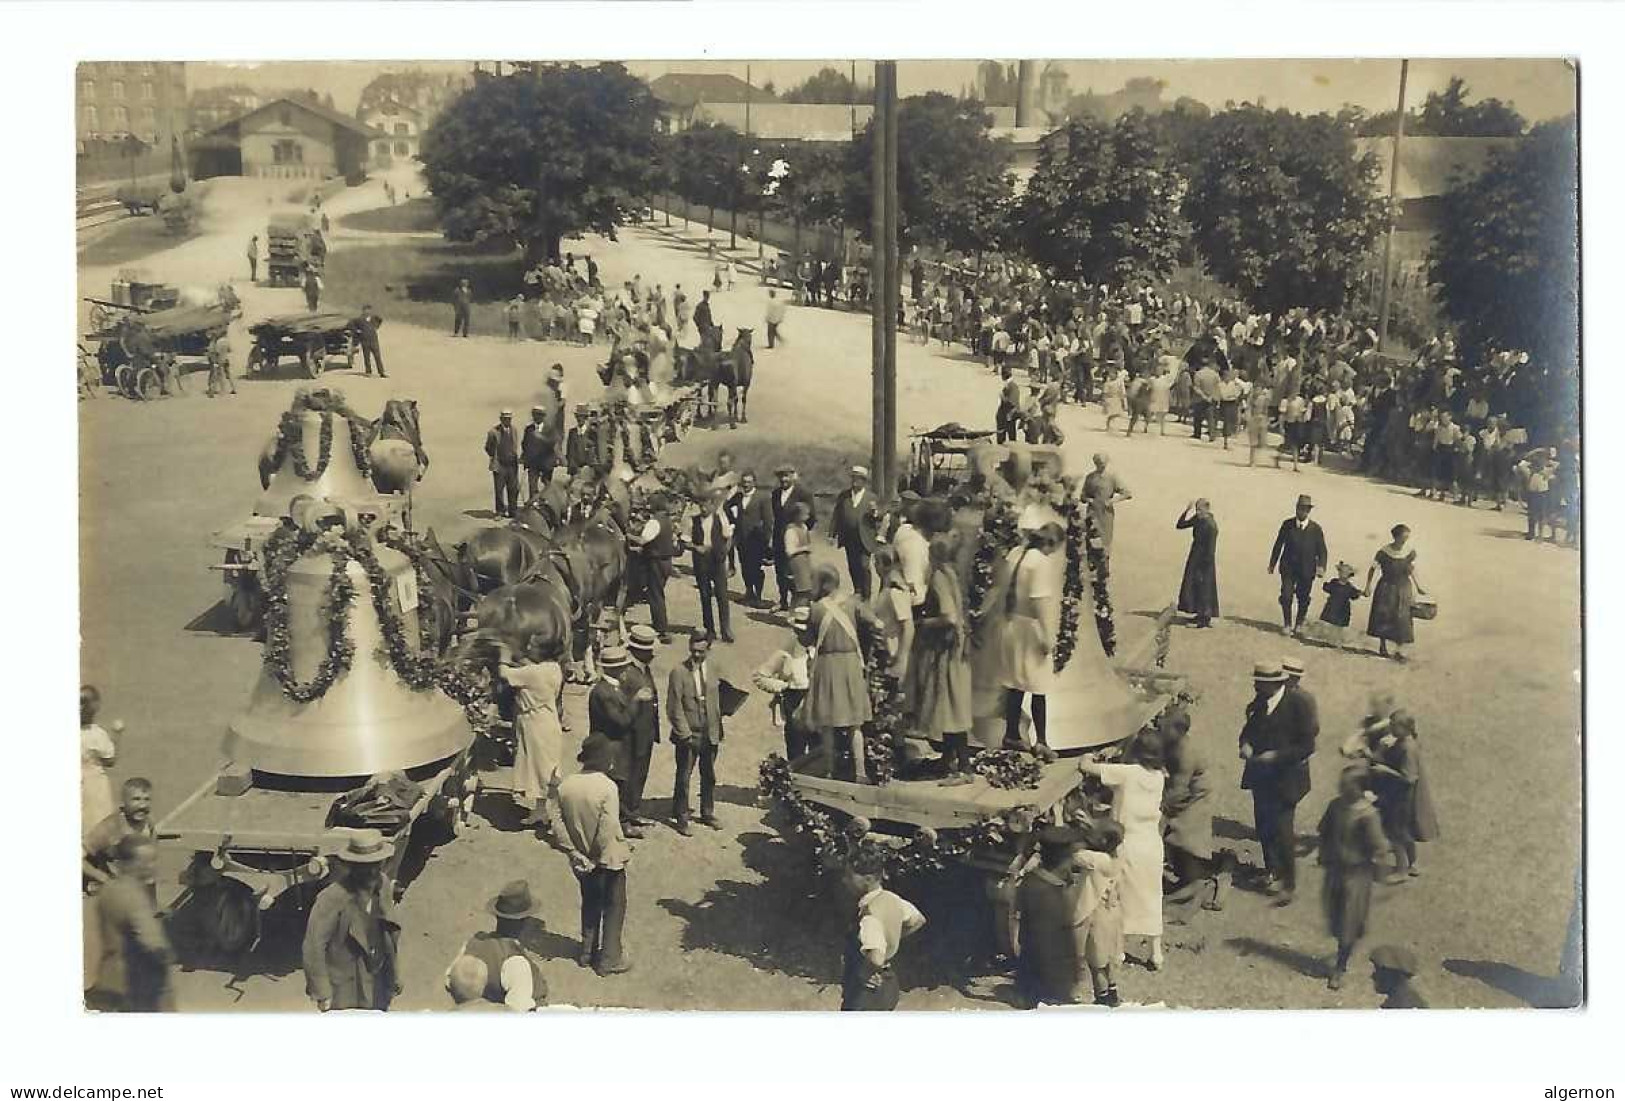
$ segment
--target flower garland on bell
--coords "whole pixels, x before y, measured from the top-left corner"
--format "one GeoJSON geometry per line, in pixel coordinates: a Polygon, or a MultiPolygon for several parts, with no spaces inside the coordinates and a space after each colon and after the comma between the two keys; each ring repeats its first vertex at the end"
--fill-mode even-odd
{"type": "Polygon", "coordinates": [[[273,454],[272,469],[280,469],[286,456],[292,456],[294,472],[305,481],[315,481],[325,473],[331,458],[333,431],[330,414],[321,413],[321,427],[318,458],[314,468],[310,464],[303,448],[303,428],[300,422],[300,411],[296,409],[283,414],[278,428],[276,446],[273,454]]]}
{"type": "Polygon", "coordinates": [[[371,479],[371,467],[368,443],[373,431],[373,425],[361,417],[348,416],[350,443],[353,457],[357,467],[364,478],[371,479]]]}
{"type": "Polygon", "coordinates": [[[987,605],[987,600],[994,586],[995,575],[999,561],[1020,542],[1021,538],[1016,511],[1007,501],[994,501],[988,505],[983,516],[980,537],[975,554],[967,599],[972,636],[979,646],[983,641],[981,629],[991,609],[987,605]]]}
{"type": "Polygon", "coordinates": [[[790,766],[783,757],[772,753],[759,767],[759,788],[788,814],[793,831],[810,837],[819,873],[837,871],[857,858],[878,862],[888,880],[922,871],[935,871],[968,856],[974,849],[1002,844],[1013,834],[1027,832],[1038,813],[1033,807],[1018,807],[1002,816],[990,816],[968,827],[940,831],[924,826],[910,837],[894,841],[871,834],[871,822],[859,816],[840,823],[829,812],[803,798],[794,788],[790,766]]]}
{"type": "Polygon", "coordinates": [[[265,617],[266,637],[262,661],[287,697],[301,704],[320,699],[352,666],[355,648],[348,631],[348,612],[356,592],[347,575],[349,557],[328,533],[306,533],[291,527],[281,527],[265,542],[263,570],[267,600],[265,617]],[[333,564],[326,595],[328,649],[311,680],[301,683],[292,669],[287,572],[300,557],[318,547],[332,556],[333,564]]]}
{"type": "Polygon", "coordinates": [[[1083,575],[1086,558],[1087,528],[1086,509],[1077,497],[1067,494],[1058,508],[1066,522],[1066,562],[1061,601],[1059,632],[1053,653],[1053,668],[1056,673],[1063,671],[1075,650],[1080,621],[1083,596],[1083,575]]]}
{"type": "Polygon", "coordinates": [[[1107,574],[1108,566],[1106,551],[1100,537],[1097,525],[1092,514],[1085,510],[1088,559],[1093,585],[1094,613],[1103,651],[1108,658],[1114,656],[1116,649],[1116,639],[1113,610],[1108,588],[1107,574]]]}
{"type": "Polygon", "coordinates": [[[1036,789],[1042,779],[1042,767],[1035,757],[1023,751],[998,749],[980,751],[973,763],[973,770],[987,780],[990,786],[1003,790],[1022,789],[1036,789]]]}

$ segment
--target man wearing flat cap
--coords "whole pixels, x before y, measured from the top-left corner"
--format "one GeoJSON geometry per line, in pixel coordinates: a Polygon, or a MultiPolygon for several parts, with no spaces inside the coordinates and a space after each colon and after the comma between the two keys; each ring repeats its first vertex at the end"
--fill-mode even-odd
{"type": "Polygon", "coordinates": [[[778,485],[771,495],[773,522],[773,551],[779,610],[789,611],[794,588],[790,559],[785,549],[785,529],[791,521],[791,511],[796,504],[805,505],[808,514],[806,523],[809,533],[815,528],[816,510],[813,496],[798,483],[798,474],[794,465],[784,464],[775,469],[778,485]]]}
{"type": "Polygon", "coordinates": [[[1431,1006],[1414,982],[1419,969],[1415,954],[1407,948],[1391,945],[1381,945],[1371,949],[1370,960],[1373,969],[1372,980],[1375,991],[1385,997],[1379,1009],[1427,1009],[1431,1006]]]}
{"type": "Polygon", "coordinates": [[[452,989],[456,970],[463,959],[476,959],[483,965],[485,978],[479,995],[486,1001],[502,1005],[515,1012],[527,1012],[546,1002],[547,985],[542,973],[541,956],[525,944],[527,937],[534,938],[541,930],[537,915],[541,909],[527,880],[517,880],[507,884],[486,906],[494,919],[494,931],[475,933],[463,946],[446,975],[447,990],[452,989]]]}
{"type": "Polygon", "coordinates": [[[1279,603],[1282,613],[1284,630],[1297,634],[1302,628],[1307,617],[1315,579],[1324,575],[1328,559],[1325,537],[1319,525],[1309,517],[1314,504],[1308,494],[1297,497],[1295,516],[1282,522],[1272,549],[1267,572],[1276,573],[1279,567],[1280,587],[1279,603]],[[1297,604],[1296,616],[1292,615],[1294,600],[1297,604]]]}
{"type": "Polygon", "coordinates": [[[849,573],[854,590],[862,600],[868,601],[871,593],[870,560],[876,545],[880,521],[878,500],[869,487],[869,470],[859,464],[850,468],[850,488],[837,499],[831,523],[833,539],[845,552],[849,573]]]}
{"type": "Polygon", "coordinates": [[[517,512],[519,487],[518,469],[520,460],[520,439],[514,428],[512,410],[502,409],[498,423],[488,431],[484,448],[493,480],[494,494],[494,512],[497,517],[514,517],[517,512]]]}
{"type": "Polygon", "coordinates": [[[1244,765],[1241,787],[1253,795],[1256,834],[1261,848],[1268,882],[1265,892],[1277,898],[1277,906],[1291,903],[1296,888],[1295,813],[1298,804],[1310,790],[1309,760],[1315,748],[1316,721],[1300,696],[1287,690],[1287,677],[1277,662],[1257,663],[1253,671],[1255,697],[1246,708],[1246,718],[1239,740],[1239,752],[1244,765]]]}

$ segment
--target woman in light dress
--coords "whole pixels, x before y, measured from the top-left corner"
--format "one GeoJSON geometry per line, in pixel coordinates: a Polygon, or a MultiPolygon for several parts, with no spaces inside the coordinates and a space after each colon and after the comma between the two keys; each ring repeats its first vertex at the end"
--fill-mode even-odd
{"type": "Polygon", "coordinates": [[[538,636],[532,635],[523,653],[516,656],[503,647],[498,671],[514,692],[516,737],[514,772],[516,799],[527,812],[523,826],[551,829],[551,808],[557,801],[563,734],[557,705],[563,684],[563,671],[556,645],[551,652],[545,650],[538,636]]]}
{"type": "Polygon", "coordinates": [[[1005,743],[1011,746],[1023,744],[1021,722],[1023,700],[1030,696],[1030,711],[1035,739],[1041,754],[1047,753],[1046,698],[1054,682],[1053,654],[1060,626],[1061,576],[1059,553],[1065,538],[1063,527],[1051,520],[1028,532],[1023,545],[1009,551],[1010,574],[1005,597],[1005,617],[1001,633],[1001,681],[1005,689],[1005,743]]]}
{"type": "Polygon", "coordinates": [[[861,726],[873,718],[864,660],[864,642],[872,643],[880,630],[871,613],[855,596],[841,593],[839,576],[834,567],[824,564],[813,569],[809,628],[814,640],[814,655],[809,670],[809,687],[803,710],[808,726],[819,731],[826,773],[838,779],[857,780],[858,761],[863,757],[861,726]]]}
{"type": "MultiPolygon", "coordinates": [[[[114,812],[116,806],[109,771],[116,759],[116,746],[112,735],[95,721],[101,705],[99,691],[91,685],[83,685],[80,692],[81,734],[81,832],[85,833],[114,812]]],[[[115,733],[121,729],[121,724],[113,723],[115,733]]]]}
{"type": "Polygon", "coordinates": [[[1162,942],[1164,844],[1162,832],[1162,800],[1165,781],[1162,747],[1157,736],[1141,734],[1131,741],[1120,763],[1111,764],[1085,760],[1079,763],[1080,772],[1098,777],[1113,792],[1112,817],[1123,827],[1124,837],[1118,853],[1121,864],[1120,879],[1123,935],[1149,938],[1148,967],[1155,972],[1165,966],[1162,942]]]}
{"type": "Polygon", "coordinates": [[[1102,403],[1106,430],[1110,431],[1113,420],[1128,417],[1126,373],[1122,366],[1114,364],[1108,368],[1106,379],[1102,387],[1102,403]]]}
{"type": "Polygon", "coordinates": [[[918,732],[929,740],[940,743],[947,774],[940,782],[941,786],[959,786],[973,781],[969,740],[974,721],[974,692],[968,651],[968,631],[961,583],[955,565],[959,549],[955,537],[940,534],[930,541],[930,574],[915,636],[914,652],[910,660],[907,696],[918,732]]]}

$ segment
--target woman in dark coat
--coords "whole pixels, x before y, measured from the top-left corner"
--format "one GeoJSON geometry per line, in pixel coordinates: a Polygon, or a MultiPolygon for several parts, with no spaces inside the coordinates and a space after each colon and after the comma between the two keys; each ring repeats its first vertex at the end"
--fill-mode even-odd
{"type": "Polygon", "coordinates": [[[1388,862],[1389,848],[1377,811],[1367,796],[1370,773],[1362,763],[1346,767],[1341,774],[1338,795],[1330,802],[1319,824],[1319,860],[1325,871],[1321,898],[1329,932],[1337,944],[1337,958],[1328,984],[1332,990],[1340,989],[1353,951],[1367,930],[1373,884],[1380,868],[1388,862]]]}
{"type": "Polygon", "coordinates": [[[1175,525],[1179,529],[1191,529],[1192,542],[1185,567],[1178,599],[1178,611],[1194,616],[1195,627],[1206,628],[1220,613],[1216,576],[1216,546],[1218,526],[1207,499],[1199,499],[1186,507],[1175,525]]]}

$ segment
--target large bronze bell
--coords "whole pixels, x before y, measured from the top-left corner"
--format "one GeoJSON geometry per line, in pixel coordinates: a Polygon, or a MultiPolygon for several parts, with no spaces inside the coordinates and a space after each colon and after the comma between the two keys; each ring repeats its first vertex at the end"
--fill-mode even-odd
{"type": "MultiPolygon", "coordinates": [[[[301,704],[287,697],[269,670],[263,670],[245,712],[231,722],[223,749],[236,762],[262,772],[284,776],[321,778],[369,776],[386,770],[404,770],[443,760],[465,749],[474,737],[460,706],[437,689],[415,691],[406,685],[388,664],[382,648],[382,634],[365,569],[352,560],[346,573],[356,592],[348,613],[348,635],[355,648],[351,668],[317,700],[301,704]]],[[[316,549],[289,567],[287,579],[291,667],[298,680],[309,681],[326,655],[329,643],[328,594],[334,556],[316,549]]],[[[406,638],[415,653],[418,641],[416,577],[408,558],[391,548],[375,548],[389,581],[391,601],[403,619],[406,638]]],[[[341,438],[336,424],[334,448],[337,453],[341,438]]]]}
{"type": "Polygon", "coordinates": [[[338,413],[323,414],[306,410],[298,413],[302,447],[307,462],[313,467],[319,462],[323,417],[330,417],[332,425],[331,452],[327,466],[317,478],[308,481],[295,470],[291,447],[273,477],[269,486],[254,507],[254,515],[279,517],[287,515],[291,502],[300,495],[339,501],[372,501],[378,499],[379,493],[357,465],[352,448],[350,421],[338,413]]]}

